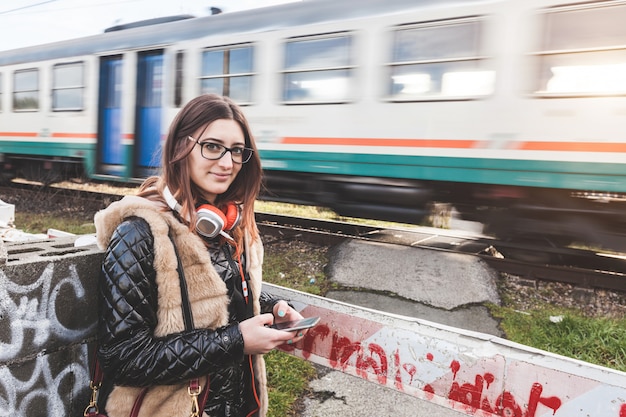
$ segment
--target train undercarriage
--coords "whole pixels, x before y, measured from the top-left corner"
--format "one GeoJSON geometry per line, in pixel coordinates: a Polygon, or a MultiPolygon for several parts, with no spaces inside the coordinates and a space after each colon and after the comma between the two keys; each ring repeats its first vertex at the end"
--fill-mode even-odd
{"type": "Polygon", "coordinates": [[[0,181],[5,182],[17,177],[23,178],[27,180],[40,182],[47,185],[67,179],[80,178],[84,178],[83,161],[79,158],[51,157],[42,157],[23,155],[0,156],[0,181]]]}
{"type": "Polygon", "coordinates": [[[287,174],[267,172],[265,181],[267,189],[263,195],[263,199],[329,207],[341,216],[367,218],[413,224],[428,224],[433,208],[442,204],[452,206],[461,219],[481,223],[485,234],[505,240],[530,242],[534,244],[558,247],[574,245],[600,248],[622,252],[626,252],[626,195],[587,192],[566,190],[465,183],[416,181],[356,177],[320,176],[292,172],[287,174]]]}

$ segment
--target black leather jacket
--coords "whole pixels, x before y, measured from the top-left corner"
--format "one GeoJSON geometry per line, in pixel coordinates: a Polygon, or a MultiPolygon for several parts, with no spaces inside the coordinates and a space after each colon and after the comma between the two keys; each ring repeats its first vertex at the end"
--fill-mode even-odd
{"type": "MultiPolygon", "coordinates": [[[[252,382],[249,357],[243,354],[244,342],[237,323],[246,317],[239,317],[231,311],[228,325],[214,330],[202,329],[172,334],[159,338],[154,337],[153,332],[156,325],[158,304],[153,251],[154,239],[147,222],[139,217],[130,217],[117,227],[105,252],[99,286],[100,298],[100,308],[98,332],[98,354],[105,376],[99,402],[104,405],[113,384],[135,386],[172,384],[198,376],[209,374],[211,391],[205,410],[212,416],[244,416],[257,405],[252,396],[252,382]]],[[[271,311],[277,300],[266,294],[260,294],[262,312],[271,311]]],[[[216,267],[222,279],[234,279],[231,268],[222,262],[222,268],[216,267]]],[[[229,290],[232,304],[233,293],[229,290]]]]}

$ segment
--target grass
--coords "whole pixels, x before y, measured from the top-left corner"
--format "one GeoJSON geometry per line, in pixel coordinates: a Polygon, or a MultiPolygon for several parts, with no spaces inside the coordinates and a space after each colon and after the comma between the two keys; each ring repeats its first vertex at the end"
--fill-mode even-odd
{"type": "MultiPolygon", "coordinates": [[[[410,228],[415,227],[415,225],[367,219],[356,218],[341,216],[330,209],[322,207],[310,206],[305,206],[286,203],[280,203],[265,201],[257,201],[255,204],[255,211],[273,213],[282,215],[303,217],[354,223],[359,224],[389,227],[406,227],[410,228]]],[[[427,223],[433,220],[432,217],[424,221],[427,223]]]]}
{"type": "Polygon", "coordinates": [[[501,327],[508,339],[522,344],[587,362],[615,369],[626,372],[626,318],[619,319],[593,318],[585,317],[578,312],[546,305],[528,312],[517,311],[510,307],[502,307],[491,305],[490,310],[495,317],[502,320],[501,327]]]}
{"type": "Polygon", "coordinates": [[[271,256],[272,250],[271,245],[266,250],[269,256],[264,259],[263,273],[264,277],[264,281],[285,287],[317,295],[324,295],[330,284],[326,279],[323,268],[327,261],[325,254],[321,251],[314,251],[295,248],[287,248],[280,251],[280,256],[271,256]],[[319,272],[309,272],[313,270],[319,272]]]}
{"type": "Polygon", "coordinates": [[[27,233],[37,234],[41,233],[45,234],[51,228],[75,234],[88,234],[95,233],[95,227],[93,223],[85,219],[59,217],[58,215],[46,214],[34,214],[15,212],[15,224],[17,228],[27,233]]]}
{"type": "Polygon", "coordinates": [[[316,377],[316,372],[312,365],[308,362],[281,351],[275,350],[265,355],[268,383],[268,390],[269,402],[268,417],[280,417],[293,416],[296,411],[294,407],[298,399],[307,391],[309,381],[316,377]]]}

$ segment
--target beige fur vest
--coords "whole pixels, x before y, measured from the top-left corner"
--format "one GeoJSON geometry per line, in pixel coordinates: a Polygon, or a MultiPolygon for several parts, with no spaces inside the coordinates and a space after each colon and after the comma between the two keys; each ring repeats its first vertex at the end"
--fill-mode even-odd
{"type": "MultiPolygon", "coordinates": [[[[172,235],[177,247],[182,264],[188,288],[195,328],[204,328],[213,329],[228,324],[228,299],[226,286],[213,267],[208,251],[199,237],[189,231],[187,226],[179,222],[169,210],[163,211],[162,206],[141,197],[128,196],[96,214],[95,219],[98,246],[102,249],[106,248],[116,227],[125,219],[131,216],[141,217],[148,223],[154,238],[154,264],[158,289],[158,324],[153,335],[157,337],[182,331],[184,327],[177,261],[168,233],[172,235]]],[[[151,388],[141,408],[141,415],[161,415],[160,411],[169,417],[173,415],[162,409],[166,403],[167,409],[180,411],[178,415],[189,416],[190,400],[186,393],[187,383],[182,383],[181,387],[171,386],[162,386],[151,388]],[[178,391],[182,391],[186,395],[179,395],[178,391]]],[[[255,315],[260,313],[259,296],[261,289],[261,282],[263,255],[263,247],[259,239],[250,244],[251,239],[247,236],[245,250],[251,290],[253,295],[253,310],[255,315]]],[[[115,386],[107,402],[106,409],[110,417],[127,417],[134,401],[141,388],[115,386]]],[[[261,417],[265,416],[267,411],[267,394],[265,365],[262,355],[254,355],[254,371],[260,383],[261,417]]]]}

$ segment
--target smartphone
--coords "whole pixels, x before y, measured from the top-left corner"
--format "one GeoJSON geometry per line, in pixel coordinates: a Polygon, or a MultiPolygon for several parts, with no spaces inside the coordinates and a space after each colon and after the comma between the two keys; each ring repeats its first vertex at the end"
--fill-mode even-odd
{"type": "Polygon", "coordinates": [[[270,327],[278,330],[289,331],[294,331],[306,329],[310,328],[314,326],[320,321],[320,317],[310,317],[300,320],[286,322],[276,323],[270,327]]]}

